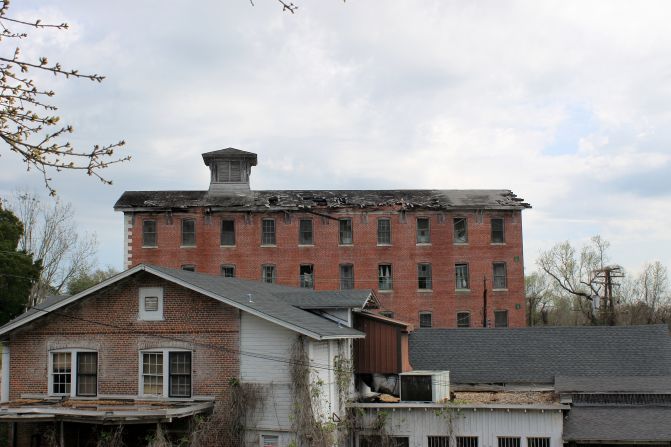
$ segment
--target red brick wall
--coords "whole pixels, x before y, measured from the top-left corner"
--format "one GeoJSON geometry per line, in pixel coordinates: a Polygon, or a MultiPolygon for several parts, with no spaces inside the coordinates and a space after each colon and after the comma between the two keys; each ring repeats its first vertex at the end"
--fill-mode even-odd
{"type": "Polygon", "coordinates": [[[252,213],[214,213],[207,219],[203,209],[194,209],[189,212],[172,214],[170,218],[164,213],[135,213],[130,234],[131,264],[147,263],[176,268],[192,263],[199,272],[219,274],[222,264],[234,264],[237,277],[257,280],[261,278],[261,264],[276,264],[278,284],[299,286],[299,264],[313,264],[315,268],[315,289],[322,290],[339,288],[339,264],[350,263],[354,265],[355,288],[373,288],[385,309],[395,312],[395,317],[417,325],[419,311],[431,311],[434,327],[456,327],[456,311],[471,311],[471,326],[481,326],[483,303],[483,276],[487,279],[488,299],[488,319],[494,324],[494,310],[508,309],[510,327],[525,326],[524,284],[521,211],[485,211],[479,223],[474,212],[439,213],[434,211],[407,211],[404,222],[400,211],[390,209],[364,213],[360,210],[317,210],[336,218],[352,217],[354,242],[352,246],[338,246],[339,225],[337,221],[306,213],[293,212],[287,224],[284,212],[252,213]],[[180,248],[182,218],[196,218],[196,248],[180,248]],[[492,291],[492,262],[507,262],[508,291],[492,291]],[[276,218],[277,247],[261,247],[261,222],[262,218],[276,218]],[[421,262],[432,263],[433,292],[417,291],[417,265],[421,262]],[[142,220],[157,220],[158,248],[142,248],[142,220]],[[234,219],[236,227],[236,247],[220,247],[220,228],[222,219],[234,219]],[[455,263],[468,263],[470,272],[470,292],[455,292],[455,263]],[[378,291],[378,263],[391,263],[393,267],[393,292],[378,291]],[[377,246],[377,221],[379,217],[390,217],[392,226],[392,246],[377,246]],[[453,242],[453,217],[468,217],[468,245],[457,245],[453,242]],[[300,218],[313,219],[314,246],[301,248],[298,244],[300,218]],[[430,218],[431,245],[416,245],[416,220],[417,216],[430,218]],[[490,244],[491,217],[505,218],[505,245],[490,244]]]}
{"type": "Polygon", "coordinates": [[[60,310],[31,324],[13,334],[10,339],[10,399],[17,399],[23,393],[48,393],[48,359],[50,350],[69,348],[95,349],[98,353],[98,396],[107,394],[138,395],[139,351],[144,349],[163,348],[176,348],[192,350],[192,373],[193,395],[213,396],[225,390],[229,377],[237,377],[239,372],[239,360],[236,353],[239,348],[239,313],[237,309],[146,273],[139,273],[60,310]],[[163,287],[164,321],[138,321],[139,304],[138,287],[163,287]],[[96,324],[90,321],[101,322],[108,326],[96,324]]]}

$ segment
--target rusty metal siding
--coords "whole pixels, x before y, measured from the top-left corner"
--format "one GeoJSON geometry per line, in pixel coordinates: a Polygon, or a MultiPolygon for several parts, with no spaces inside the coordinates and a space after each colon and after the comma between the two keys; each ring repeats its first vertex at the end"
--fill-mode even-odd
{"type": "Polygon", "coordinates": [[[373,373],[394,374],[402,372],[401,345],[401,328],[397,325],[369,318],[362,315],[355,315],[354,327],[366,334],[366,339],[354,341],[354,364],[356,373],[373,373]]]}

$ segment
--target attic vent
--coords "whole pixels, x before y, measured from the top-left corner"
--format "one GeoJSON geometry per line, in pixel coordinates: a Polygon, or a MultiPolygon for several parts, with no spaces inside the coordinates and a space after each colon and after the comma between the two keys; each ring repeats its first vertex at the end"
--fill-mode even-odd
{"type": "Polygon", "coordinates": [[[222,161],[217,164],[217,182],[224,183],[242,182],[242,176],[241,161],[222,161]]]}

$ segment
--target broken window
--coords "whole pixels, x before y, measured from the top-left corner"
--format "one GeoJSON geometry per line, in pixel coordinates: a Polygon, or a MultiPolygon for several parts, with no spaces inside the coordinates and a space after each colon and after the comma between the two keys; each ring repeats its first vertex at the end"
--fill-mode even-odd
{"type": "Polygon", "coordinates": [[[222,183],[242,182],[242,167],[240,161],[222,161],[217,164],[217,182],[222,183]]]}
{"type": "Polygon", "coordinates": [[[506,262],[494,262],[493,265],[493,289],[507,289],[507,283],[506,262]]]}
{"type": "Polygon", "coordinates": [[[457,312],[457,327],[460,328],[466,328],[470,327],[470,312],[457,312]]]}
{"type": "Polygon", "coordinates": [[[469,279],[468,264],[455,264],[455,289],[469,289],[469,279]]]}
{"type": "Polygon", "coordinates": [[[275,283],[276,279],[276,273],[275,265],[268,265],[268,264],[262,266],[262,278],[263,282],[268,283],[275,283]]]}
{"type": "Polygon", "coordinates": [[[235,239],[235,220],[222,220],[221,225],[221,235],[220,246],[234,246],[236,242],[235,239]]]}
{"type": "Polygon", "coordinates": [[[275,223],[275,219],[262,219],[262,245],[276,245],[275,223]]]}
{"type": "Polygon", "coordinates": [[[453,220],[454,228],[454,243],[468,243],[467,226],[467,218],[456,218],[453,220]]]}
{"type": "Polygon", "coordinates": [[[418,289],[427,290],[432,289],[432,271],[431,264],[427,263],[421,263],[417,265],[418,277],[418,289]]]}
{"type": "Polygon", "coordinates": [[[495,321],[495,327],[508,327],[508,311],[506,310],[496,310],[494,311],[495,321]]]}
{"type": "Polygon", "coordinates": [[[195,219],[182,219],[182,237],[181,246],[195,246],[196,244],[195,223],[195,219]]]}
{"type": "Polygon", "coordinates": [[[428,328],[432,327],[432,316],[431,312],[420,312],[419,315],[420,328],[428,328]]]}
{"type": "Polygon", "coordinates": [[[379,278],[378,287],[379,290],[392,290],[392,268],[391,264],[380,264],[378,267],[379,278]]]}
{"type": "Polygon", "coordinates": [[[354,281],[353,264],[341,264],[340,267],[340,287],[342,290],[353,289],[354,287],[354,281]]]}
{"type": "Polygon", "coordinates": [[[430,243],[430,222],[429,218],[417,218],[416,241],[418,244],[425,243],[430,243]]]}
{"type": "Polygon", "coordinates": [[[350,218],[339,219],[339,243],[342,245],[349,245],[353,243],[353,238],[352,219],[350,218]]]}
{"type": "Polygon", "coordinates": [[[500,218],[491,218],[491,243],[505,243],[504,228],[504,219],[500,218]]]}
{"type": "Polygon", "coordinates": [[[313,221],[309,219],[301,219],[299,223],[299,245],[313,245],[313,221]]]}
{"type": "Polygon", "coordinates": [[[310,289],[314,288],[314,284],[313,265],[309,264],[300,265],[300,287],[303,288],[310,288],[310,289]]]}
{"type": "Polygon", "coordinates": [[[229,278],[235,277],[235,266],[233,265],[222,265],[221,268],[221,275],[225,277],[231,277],[229,278]]]}
{"type": "Polygon", "coordinates": [[[378,227],[377,230],[377,241],[378,245],[387,245],[391,244],[391,223],[390,219],[386,218],[381,218],[377,220],[378,227]]]}
{"type": "Polygon", "coordinates": [[[156,220],[143,220],[143,247],[157,247],[157,241],[156,220]]]}

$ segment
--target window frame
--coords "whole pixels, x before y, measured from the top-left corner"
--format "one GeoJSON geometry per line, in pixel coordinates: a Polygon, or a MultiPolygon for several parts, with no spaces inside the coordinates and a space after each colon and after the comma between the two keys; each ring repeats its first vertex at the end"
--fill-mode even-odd
{"type": "Polygon", "coordinates": [[[431,226],[429,217],[417,217],[416,222],[416,244],[423,245],[427,245],[431,244],[431,226]],[[427,223],[425,229],[420,229],[420,221],[427,223]],[[421,232],[425,232],[425,234],[421,236],[421,232]]]}
{"type": "Polygon", "coordinates": [[[470,280],[469,263],[455,263],[455,290],[461,290],[466,291],[470,290],[470,280]],[[460,275],[465,278],[464,282],[466,287],[460,287],[460,276],[459,274],[460,268],[465,270],[465,275],[460,275]]]}
{"type": "Polygon", "coordinates": [[[382,263],[378,265],[378,291],[389,291],[393,290],[393,268],[391,263],[382,263]],[[388,267],[389,271],[389,276],[383,275],[383,271],[382,271],[384,267],[388,267]],[[383,284],[385,285],[383,288],[383,284]]]}
{"type": "Polygon", "coordinates": [[[349,290],[354,289],[355,280],[354,277],[354,265],[350,263],[343,263],[345,264],[340,264],[339,268],[340,272],[340,290],[349,290]],[[345,272],[344,269],[349,269],[349,276],[344,275],[345,272]]]}
{"type": "Polygon", "coordinates": [[[508,287],[507,282],[507,267],[506,262],[502,261],[497,261],[492,263],[492,290],[507,290],[508,287]],[[497,267],[502,268],[503,273],[499,272],[497,276],[497,267]],[[497,284],[497,280],[500,282],[497,284]]]}
{"type": "Polygon", "coordinates": [[[48,396],[68,396],[72,398],[79,397],[94,397],[98,396],[99,380],[99,356],[98,351],[94,349],[78,348],[66,348],[62,349],[48,350],[48,396]],[[79,394],[79,353],[96,353],[96,371],[95,375],[96,383],[96,390],[95,394],[79,394]],[[69,392],[57,393],[53,391],[55,382],[54,377],[55,374],[53,370],[54,364],[54,354],[70,354],[70,372],[57,373],[61,375],[69,374],[70,383],[69,381],[70,388],[69,392]]]}
{"type": "Polygon", "coordinates": [[[432,324],[432,312],[428,311],[420,311],[418,315],[419,315],[419,327],[422,328],[429,328],[433,327],[432,324]],[[428,317],[429,322],[428,320],[429,325],[422,324],[422,317],[428,317]]]}
{"type": "Polygon", "coordinates": [[[196,247],[196,218],[182,218],[181,221],[181,240],[180,247],[185,248],[196,247]],[[190,223],[193,227],[192,231],[187,232],[185,229],[185,224],[190,223]],[[185,235],[191,235],[193,239],[192,241],[185,241],[185,235]]]}
{"type": "Polygon", "coordinates": [[[417,264],[417,278],[418,282],[417,285],[418,290],[423,291],[433,291],[432,276],[432,267],[431,263],[426,262],[422,262],[417,264]],[[424,271],[421,270],[424,268],[424,271]]]}
{"type": "Polygon", "coordinates": [[[546,436],[526,436],[527,447],[551,447],[551,438],[546,436]]]}
{"type": "Polygon", "coordinates": [[[160,321],[164,320],[163,309],[164,309],[163,302],[163,287],[141,287],[138,289],[139,305],[138,320],[145,321],[160,321]],[[146,310],[145,305],[146,304],[145,299],[149,297],[154,297],[154,296],[158,297],[158,309],[155,311],[150,311],[146,310]]]}
{"type": "Polygon", "coordinates": [[[455,436],[455,447],[479,447],[479,436],[470,436],[467,435],[463,436],[455,436]]]}
{"type": "Polygon", "coordinates": [[[158,246],[158,238],[157,219],[142,219],[142,248],[154,248],[158,246]],[[153,231],[151,232],[147,231],[146,225],[150,223],[154,224],[153,225],[153,231]],[[153,236],[153,241],[150,243],[148,243],[147,238],[148,234],[153,236]]]}
{"type": "Polygon", "coordinates": [[[259,438],[260,443],[259,446],[262,447],[279,447],[280,445],[280,435],[278,434],[261,434],[260,439],[259,438]],[[275,443],[266,443],[266,440],[271,441],[269,442],[275,441],[275,443]]]}
{"type": "Polygon", "coordinates": [[[391,218],[377,218],[377,246],[387,246],[392,245],[392,237],[391,218]],[[385,224],[388,228],[382,228],[385,224]]]}
{"type": "Polygon", "coordinates": [[[222,219],[220,225],[220,247],[232,247],[236,246],[235,221],[234,219],[222,219]],[[232,234],[232,243],[228,243],[229,241],[224,240],[224,234],[232,234]],[[232,231],[224,230],[224,223],[232,223],[232,231]]]}
{"type": "Polygon", "coordinates": [[[299,269],[299,288],[314,289],[315,287],[315,279],[314,264],[300,264],[299,269]],[[302,273],[304,267],[310,269],[310,273],[302,273]]]}
{"type": "Polygon", "coordinates": [[[457,328],[470,328],[471,326],[471,312],[469,311],[458,311],[457,310],[456,315],[457,328]],[[460,315],[465,315],[467,316],[466,325],[463,324],[464,319],[462,317],[460,320],[460,315]]]}
{"type": "Polygon", "coordinates": [[[276,246],[276,222],[274,218],[263,218],[261,224],[261,246],[276,246]],[[272,223],[272,231],[266,228],[266,223],[272,223]]]}
{"type": "Polygon", "coordinates": [[[149,348],[138,351],[138,396],[144,398],[157,398],[180,399],[190,399],[194,396],[193,387],[194,389],[193,373],[194,365],[193,358],[194,360],[193,350],[177,348],[149,348]],[[170,365],[170,353],[190,353],[190,387],[189,396],[172,396],[170,393],[171,378],[170,365]],[[144,378],[146,374],[144,372],[144,354],[162,354],[162,369],[160,377],[162,377],[162,389],[161,394],[150,394],[144,393],[144,378]]]}
{"type": "Polygon", "coordinates": [[[442,435],[428,435],[427,438],[427,447],[451,447],[450,440],[450,436],[442,435]]]}
{"type": "Polygon", "coordinates": [[[492,217],[490,220],[490,240],[491,244],[506,244],[505,237],[505,219],[500,217],[492,217]],[[495,229],[494,222],[500,222],[500,229],[498,228],[495,229]]]}
{"type": "Polygon", "coordinates": [[[453,244],[468,244],[468,219],[465,217],[454,217],[453,220],[453,244]],[[462,230],[458,230],[458,225],[463,221],[463,237],[458,237],[458,232],[462,230]]]}
{"type": "Polygon", "coordinates": [[[339,245],[353,245],[353,225],[352,218],[339,218],[339,245]],[[349,240],[348,242],[346,236],[349,232],[349,240]],[[345,228],[342,228],[344,224],[345,228]]]}
{"type": "Polygon", "coordinates": [[[220,272],[221,276],[230,278],[234,278],[236,277],[235,272],[236,274],[236,266],[233,264],[222,264],[220,267],[220,272]],[[231,269],[232,273],[232,275],[227,275],[225,269],[231,269]]]}
{"type": "Polygon", "coordinates": [[[298,244],[304,246],[310,246],[314,245],[314,224],[312,219],[299,219],[299,231],[298,244]],[[304,228],[304,224],[310,227],[308,228],[304,228]]]}
{"type": "Polygon", "coordinates": [[[261,269],[261,281],[265,283],[271,284],[275,284],[276,282],[276,274],[277,268],[275,264],[262,264],[261,269]],[[267,275],[266,276],[267,271],[266,269],[270,269],[271,275],[269,279],[267,275]]]}
{"type": "Polygon", "coordinates": [[[495,309],[494,312],[494,327],[501,328],[505,328],[509,327],[509,313],[507,309],[495,309]],[[505,315],[505,325],[499,325],[497,322],[497,315],[505,315]]]}
{"type": "Polygon", "coordinates": [[[522,438],[519,436],[497,436],[497,447],[521,447],[521,442],[522,438]]]}

